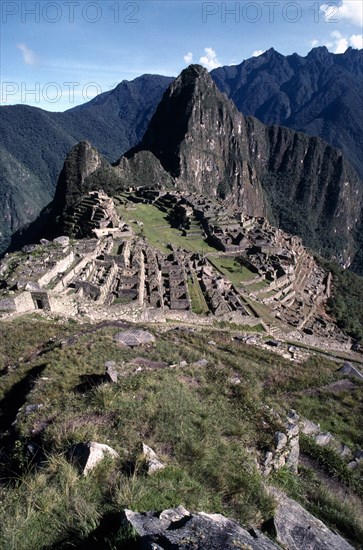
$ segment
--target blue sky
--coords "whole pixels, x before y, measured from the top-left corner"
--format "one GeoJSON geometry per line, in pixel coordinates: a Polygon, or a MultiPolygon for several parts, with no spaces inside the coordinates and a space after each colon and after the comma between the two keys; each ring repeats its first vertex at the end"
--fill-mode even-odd
{"type": "Polygon", "coordinates": [[[0,61],[1,93],[0,105],[23,103],[54,111],[62,111],[84,102],[101,92],[114,88],[122,79],[130,80],[142,74],[150,73],[176,76],[189,62],[200,63],[210,69],[223,65],[237,64],[272,47],[281,53],[306,55],[315,45],[326,45],[331,52],[342,53],[350,46],[362,48],[362,0],[242,0],[238,1],[154,0],[121,1],[117,0],[45,0],[39,1],[1,0],[1,57],[0,61]]]}

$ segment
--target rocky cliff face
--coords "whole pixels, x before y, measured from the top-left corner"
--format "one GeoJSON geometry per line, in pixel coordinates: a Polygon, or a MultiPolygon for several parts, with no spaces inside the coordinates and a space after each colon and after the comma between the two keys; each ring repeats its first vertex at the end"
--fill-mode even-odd
{"type": "Polygon", "coordinates": [[[216,196],[236,201],[250,213],[256,215],[262,215],[265,211],[264,194],[255,170],[251,162],[250,144],[247,138],[248,129],[244,118],[235,107],[216,87],[206,69],[194,64],[187,69],[173,82],[165,93],[149,125],[141,144],[125,155],[131,160],[141,151],[150,151],[159,160],[165,171],[173,177],[177,187],[183,190],[216,196]]]}
{"type": "Polygon", "coordinates": [[[259,171],[271,210],[273,222],[288,232],[301,235],[306,244],[327,257],[333,257],[343,264],[349,267],[357,250],[357,237],[362,210],[363,185],[358,176],[339,150],[333,148],[318,138],[312,138],[300,133],[294,132],[282,127],[272,126],[265,129],[266,149],[261,155],[266,154],[267,162],[267,170],[259,171]]]}
{"type": "Polygon", "coordinates": [[[61,212],[76,202],[87,190],[85,183],[86,179],[98,169],[102,166],[105,167],[107,163],[103,160],[97,150],[86,141],[82,141],[73,148],[66,159],[58,180],[54,202],[58,211],[61,212]]]}

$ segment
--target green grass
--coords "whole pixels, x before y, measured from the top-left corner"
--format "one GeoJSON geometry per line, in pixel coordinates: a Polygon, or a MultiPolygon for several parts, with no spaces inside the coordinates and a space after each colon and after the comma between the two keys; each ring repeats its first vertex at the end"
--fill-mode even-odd
{"type": "Polygon", "coordinates": [[[241,266],[234,258],[228,257],[214,257],[209,259],[209,261],[212,265],[214,267],[231,281],[233,285],[239,288],[242,286],[243,282],[255,278],[256,274],[247,269],[245,266],[241,266]]]}
{"type": "Polygon", "coordinates": [[[345,460],[338,455],[331,446],[320,446],[310,437],[302,434],[300,438],[301,450],[308,455],[317,461],[321,466],[332,478],[336,478],[349,488],[361,498],[363,497],[362,473],[363,467],[357,467],[357,469],[349,469],[345,460]]]}
{"type": "MultiPolygon", "coordinates": [[[[12,333],[13,323],[2,323],[4,356],[14,358],[19,352],[24,356],[16,368],[2,377],[4,397],[33,369],[43,365],[42,377],[34,378],[20,405],[43,404],[41,408],[29,414],[22,409],[13,428],[16,442],[1,454],[0,513],[1,532],[0,547],[12,549],[61,547],[68,541],[77,544],[92,537],[106,513],[118,513],[126,507],[136,510],[158,510],[182,504],[190,509],[222,513],[243,523],[259,525],[271,515],[272,503],[264,488],[264,481],[256,469],[253,457],[246,449],[271,449],[274,434],[281,426],[264,406],[270,405],[283,414],[287,396],[308,388],[313,388],[337,379],[336,365],[323,358],[311,359],[302,365],[289,362],[278,356],[231,339],[230,332],[215,328],[196,332],[174,330],[159,333],[155,327],[156,343],[153,347],[130,350],[119,347],[113,338],[118,328],[109,327],[90,332],[84,327],[46,322],[34,319],[25,324],[18,323],[18,343],[12,333]],[[67,451],[73,443],[89,440],[106,443],[118,451],[120,458],[114,461],[106,460],[88,477],[83,476],[67,461],[67,451]],[[141,442],[149,444],[167,465],[166,469],[151,477],[145,475],[141,455],[141,442]],[[164,368],[136,373],[131,361],[137,357],[172,364],[185,360],[189,366],[170,369],[164,368]],[[97,383],[97,376],[103,374],[105,360],[116,360],[125,374],[118,384],[97,383]],[[44,453],[42,468],[34,469],[33,459],[26,453],[26,446],[35,436],[44,453]],[[63,347],[42,345],[50,335],[61,338],[72,333],[80,334],[74,343],[63,347]],[[207,366],[192,366],[201,358],[207,358],[207,366]],[[43,349],[43,355],[31,357],[32,349],[43,349]],[[235,386],[230,380],[237,375],[242,382],[235,386]],[[212,338],[216,345],[207,344],[212,338]]],[[[338,506],[331,504],[332,516],[339,513],[338,506]]],[[[106,541],[105,534],[98,547],[107,548],[106,541]]]]}
{"type": "Polygon", "coordinates": [[[323,431],[328,431],[334,434],[338,440],[344,443],[354,449],[363,441],[363,428],[361,419],[363,414],[363,384],[359,384],[354,391],[350,390],[340,391],[336,393],[325,391],[317,391],[315,395],[297,394],[293,394],[289,399],[292,406],[297,409],[306,417],[315,422],[319,423],[323,431]]]}
{"type": "Polygon", "coordinates": [[[265,330],[263,326],[259,323],[255,325],[254,326],[237,323],[226,321],[215,321],[214,326],[225,330],[234,331],[251,332],[255,332],[261,334],[265,334],[265,330]]]}
{"type": "Polygon", "coordinates": [[[188,278],[188,286],[189,294],[191,301],[191,305],[193,313],[202,315],[209,313],[209,309],[207,305],[202,291],[197,278],[193,272],[192,278],[188,278]]]}
{"type": "Polygon", "coordinates": [[[267,289],[269,286],[269,285],[268,281],[264,280],[252,284],[247,287],[248,292],[255,292],[261,290],[265,288],[267,289]]]}
{"type": "Polygon", "coordinates": [[[126,221],[136,220],[143,223],[143,228],[136,224],[131,224],[136,233],[145,235],[151,244],[164,253],[168,252],[167,244],[169,243],[183,248],[188,251],[204,253],[211,252],[215,252],[215,248],[210,247],[202,238],[197,236],[193,237],[183,237],[180,231],[171,227],[166,218],[166,214],[153,205],[148,204],[136,203],[134,210],[119,209],[120,214],[126,221]]]}

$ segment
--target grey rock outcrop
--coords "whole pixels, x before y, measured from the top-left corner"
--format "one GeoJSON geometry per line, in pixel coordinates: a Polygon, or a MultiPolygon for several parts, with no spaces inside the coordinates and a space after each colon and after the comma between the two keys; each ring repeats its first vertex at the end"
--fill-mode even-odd
{"type": "Polygon", "coordinates": [[[108,445],[90,441],[76,444],[71,449],[69,455],[72,462],[86,475],[96,467],[107,455],[116,458],[119,456],[117,452],[108,445]]]}
{"type": "Polygon", "coordinates": [[[322,433],[315,436],[315,441],[317,445],[323,447],[333,443],[334,439],[332,435],[328,432],[326,433],[322,433]]]}
{"type": "Polygon", "coordinates": [[[303,418],[300,423],[300,429],[303,434],[308,435],[312,435],[319,434],[321,430],[320,431],[320,426],[312,421],[305,418],[303,418]]]}
{"type": "MultiPolygon", "coordinates": [[[[268,451],[265,455],[262,462],[261,467],[262,472],[265,476],[269,475],[272,471],[277,470],[285,466],[294,472],[297,472],[300,451],[299,442],[299,415],[292,409],[288,414],[284,426],[284,432],[280,431],[275,432],[274,437],[274,448],[268,451]]],[[[277,413],[273,412],[272,413],[278,420],[282,420],[277,413]]]]}
{"type": "Polygon", "coordinates": [[[166,510],[160,513],[151,512],[141,513],[125,510],[125,520],[136,532],[140,536],[139,547],[144,550],[165,550],[173,548],[173,550],[235,550],[239,548],[244,548],[250,550],[276,550],[280,548],[259,531],[253,530],[252,534],[235,522],[219,514],[191,513],[180,505],[178,508],[166,510]]]}
{"type": "Polygon", "coordinates": [[[60,236],[54,239],[53,238],[53,243],[57,243],[61,245],[63,247],[67,247],[69,244],[70,240],[69,236],[60,236]]]}
{"type": "Polygon", "coordinates": [[[153,344],[155,341],[155,337],[149,332],[137,329],[128,330],[122,331],[116,334],[114,338],[120,345],[131,348],[143,345],[153,344]]]}
{"type": "Polygon", "coordinates": [[[153,449],[148,446],[144,444],[142,445],[143,449],[143,455],[146,462],[148,474],[150,475],[160,470],[165,468],[165,464],[161,462],[153,449]]]}
{"type": "Polygon", "coordinates": [[[299,504],[293,500],[287,497],[284,493],[277,489],[271,487],[270,492],[276,499],[277,503],[274,518],[266,522],[265,526],[276,539],[279,544],[290,550],[353,550],[353,547],[349,544],[340,536],[331,531],[319,520],[312,515],[299,504]]]}

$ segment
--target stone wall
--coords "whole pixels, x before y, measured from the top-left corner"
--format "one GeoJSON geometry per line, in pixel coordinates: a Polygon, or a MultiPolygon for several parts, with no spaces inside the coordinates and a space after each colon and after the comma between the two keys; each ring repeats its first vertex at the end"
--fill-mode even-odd
{"type": "Polygon", "coordinates": [[[19,313],[23,313],[35,310],[36,309],[33,298],[32,297],[31,292],[25,291],[20,294],[14,298],[15,305],[16,307],[16,311],[19,313]]]}
{"type": "Polygon", "coordinates": [[[67,256],[56,262],[56,264],[41,277],[38,280],[38,284],[41,286],[45,286],[55,277],[59,274],[67,270],[72,264],[75,258],[74,251],[73,253],[73,249],[67,256]]]}

